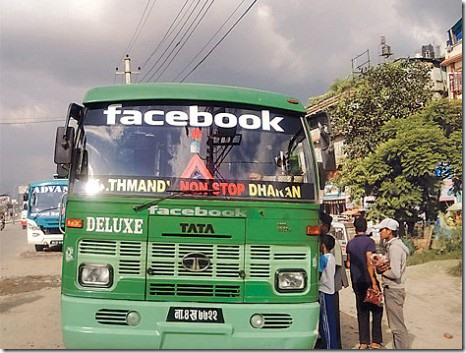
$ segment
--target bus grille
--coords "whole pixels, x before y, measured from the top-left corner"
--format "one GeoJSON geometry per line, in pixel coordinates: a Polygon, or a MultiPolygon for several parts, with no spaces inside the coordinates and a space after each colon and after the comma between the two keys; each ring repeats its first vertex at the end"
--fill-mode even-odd
{"type": "Polygon", "coordinates": [[[84,239],[79,242],[79,254],[83,256],[106,256],[119,257],[118,266],[118,273],[121,275],[140,275],[144,272],[141,267],[143,258],[143,243],[135,241],[118,241],[88,239],[84,239]]]}
{"type": "Polygon", "coordinates": [[[153,243],[152,242],[150,253],[151,256],[149,261],[150,273],[153,276],[175,276],[184,277],[188,276],[192,277],[217,278],[238,278],[240,274],[242,258],[239,245],[203,244],[154,243],[153,243]],[[211,264],[207,270],[200,272],[195,272],[189,271],[182,266],[182,261],[183,257],[191,253],[202,253],[210,258],[211,264]]]}
{"type": "Polygon", "coordinates": [[[272,258],[277,264],[281,261],[285,261],[291,265],[295,261],[300,261],[301,264],[309,259],[309,250],[302,247],[282,247],[263,245],[252,245],[247,248],[246,258],[250,259],[247,269],[247,273],[250,278],[270,278],[271,274],[271,263],[273,263],[272,258]]]}
{"type": "Polygon", "coordinates": [[[292,324],[292,317],[288,314],[280,314],[262,313],[264,314],[260,314],[264,317],[264,324],[262,328],[263,329],[282,329],[289,328],[292,324]]]}
{"type": "Polygon", "coordinates": [[[129,310],[105,309],[101,309],[96,313],[95,318],[97,322],[101,324],[116,325],[128,325],[126,319],[128,312],[129,314],[129,310]]]}
{"type": "MultiPolygon", "coordinates": [[[[270,280],[276,269],[281,267],[292,268],[310,267],[310,255],[309,248],[301,246],[254,245],[172,243],[148,243],[147,268],[145,264],[146,251],[144,242],[132,241],[121,241],[90,239],[83,239],[79,242],[78,249],[79,254],[84,260],[93,257],[116,258],[116,272],[121,276],[147,276],[150,281],[157,281],[161,279],[178,278],[188,280],[196,278],[200,280],[216,279],[233,280],[241,280],[244,275],[246,279],[270,280]],[[182,264],[183,257],[191,253],[201,253],[209,257],[210,265],[207,270],[198,272],[189,271],[182,264]]],[[[214,289],[209,289],[215,294],[208,294],[214,296],[219,296],[214,289]]],[[[201,293],[200,289],[196,292],[201,293]]]]}
{"type": "Polygon", "coordinates": [[[240,286],[230,285],[216,285],[194,284],[161,283],[150,283],[149,295],[154,296],[179,296],[188,297],[192,296],[199,297],[207,297],[238,298],[240,295],[240,286]]]}
{"type": "Polygon", "coordinates": [[[79,242],[79,254],[100,255],[116,255],[117,245],[117,241],[108,241],[88,239],[84,239],[79,242]]]}

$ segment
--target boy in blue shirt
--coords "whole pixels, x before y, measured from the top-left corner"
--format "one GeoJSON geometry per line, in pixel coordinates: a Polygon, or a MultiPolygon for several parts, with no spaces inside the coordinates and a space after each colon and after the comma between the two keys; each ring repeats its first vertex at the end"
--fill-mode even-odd
{"type": "Polygon", "coordinates": [[[338,349],[336,319],[334,308],[334,302],[335,284],[334,280],[336,264],[335,266],[335,257],[329,252],[335,247],[335,239],[329,235],[321,235],[321,250],[322,254],[320,258],[319,266],[319,270],[321,274],[320,278],[319,287],[320,311],[319,333],[321,340],[320,347],[326,349],[338,349]]]}

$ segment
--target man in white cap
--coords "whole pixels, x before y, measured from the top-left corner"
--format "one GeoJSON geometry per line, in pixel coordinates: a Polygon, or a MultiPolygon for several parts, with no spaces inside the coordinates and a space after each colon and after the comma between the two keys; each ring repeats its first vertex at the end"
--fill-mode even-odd
{"type": "Polygon", "coordinates": [[[395,220],[391,218],[385,218],[381,223],[376,226],[380,231],[380,238],[386,240],[386,250],[389,263],[384,264],[377,268],[377,272],[382,274],[382,285],[384,293],[385,305],[389,327],[392,332],[393,338],[393,344],[395,349],[409,349],[408,332],[404,322],[403,307],[406,294],[405,291],[405,271],[409,254],[409,250],[398,237],[399,223],[395,220]]]}

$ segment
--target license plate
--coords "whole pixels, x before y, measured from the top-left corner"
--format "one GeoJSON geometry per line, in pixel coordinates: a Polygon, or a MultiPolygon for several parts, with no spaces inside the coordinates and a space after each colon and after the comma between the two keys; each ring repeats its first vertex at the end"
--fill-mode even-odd
{"type": "Polygon", "coordinates": [[[167,322],[185,322],[208,323],[224,323],[223,313],[221,308],[197,308],[189,307],[191,308],[181,307],[170,307],[167,317],[167,322]]]}

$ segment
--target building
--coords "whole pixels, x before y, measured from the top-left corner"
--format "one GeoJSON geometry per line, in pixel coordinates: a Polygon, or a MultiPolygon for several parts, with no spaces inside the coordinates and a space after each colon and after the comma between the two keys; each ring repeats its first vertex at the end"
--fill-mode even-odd
{"type": "Polygon", "coordinates": [[[441,62],[441,66],[445,68],[447,77],[448,95],[449,99],[462,99],[462,17],[455,25],[448,30],[448,39],[445,54],[445,59],[441,62]]]}
{"type": "Polygon", "coordinates": [[[422,53],[422,57],[425,58],[435,58],[434,49],[433,45],[431,44],[427,45],[423,45],[421,49],[422,53]]]}
{"type": "MultiPolygon", "coordinates": [[[[449,99],[462,99],[462,17],[448,31],[448,38],[445,53],[445,57],[441,64],[441,66],[445,69],[447,77],[447,86],[449,99]]],[[[461,223],[462,199],[462,193],[454,194],[453,191],[453,183],[451,178],[447,178],[443,182],[441,189],[439,200],[440,203],[448,206],[447,211],[454,214],[458,223],[461,223]]]]}

